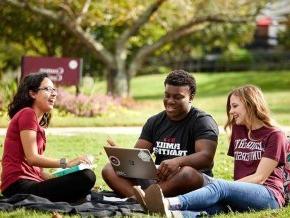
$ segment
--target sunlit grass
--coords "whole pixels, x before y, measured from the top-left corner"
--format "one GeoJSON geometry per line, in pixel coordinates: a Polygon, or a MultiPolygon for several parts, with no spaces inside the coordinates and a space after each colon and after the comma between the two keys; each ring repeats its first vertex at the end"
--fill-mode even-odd
{"type": "MultiPolygon", "coordinates": [[[[103,148],[106,143],[106,139],[109,137],[113,139],[118,144],[124,147],[133,147],[139,135],[121,135],[99,134],[80,134],[82,135],[64,136],[47,135],[48,142],[45,155],[51,157],[57,158],[64,157],[71,158],[83,154],[92,154],[95,158],[96,168],[94,169],[97,179],[95,187],[101,190],[110,190],[102,179],[101,174],[101,169],[108,161],[103,148]]],[[[232,179],[233,165],[232,158],[227,156],[228,142],[228,137],[224,134],[220,134],[219,143],[217,150],[215,159],[214,172],[216,178],[232,179]]],[[[237,213],[223,214],[216,217],[225,217],[229,218],[234,217],[242,217],[240,218],[248,217],[252,218],[261,217],[273,217],[282,218],[290,217],[290,207],[286,207],[281,210],[268,210],[260,212],[242,213],[237,213]]],[[[53,215],[49,213],[38,212],[22,209],[10,212],[0,212],[0,217],[36,217],[50,217],[53,215]]],[[[3,137],[0,137],[0,144],[3,144],[3,137]]],[[[1,145],[0,152],[2,153],[3,148],[1,145]]],[[[158,216],[146,216],[149,217],[160,217],[158,216]]]]}
{"type": "MultiPolygon", "coordinates": [[[[219,125],[224,125],[226,119],[225,108],[227,93],[233,88],[249,83],[254,84],[262,88],[268,102],[274,118],[282,125],[290,125],[290,72],[287,71],[283,72],[261,72],[217,73],[200,73],[194,74],[197,81],[197,93],[193,102],[193,105],[211,114],[219,125]]],[[[108,112],[96,117],[87,118],[77,117],[73,115],[59,113],[55,110],[51,125],[59,127],[74,126],[142,126],[147,119],[152,115],[157,113],[164,108],[162,101],[164,90],[164,81],[166,74],[153,75],[139,76],[132,79],[131,88],[132,96],[136,101],[136,107],[128,109],[121,109],[117,107],[112,107],[108,112]]],[[[105,93],[105,81],[94,80],[81,87],[81,91],[89,95],[97,93],[105,93]]],[[[8,118],[0,114],[0,127],[7,127],[8,118]]],[[[70,87],[71,91],[74,91],[74,87],[70,87]]]]}
{"type": "MultiPolygon", "coordinates": [[[[263,91],[267,92],[286,91],[290,90],[290,71],[276,72],[275,71],[269,72],[258,71],[256,72],[238,72],[216,73],[194,73],[193,75],[195,76],[197,84],[197,96],[201,97],[208,96],[208,97],[215,96],[221,96],[225,95],[232,89],[239,86],[247,84],[253,84],[261,87],[263,91]]],[[[163,75],[149,75],[137,77],[132,80],[132,94],[134,98],[139,99],[158,99],[162,98],[164,90],[163,82],[167,75],[161,74],[163,75]]]]}

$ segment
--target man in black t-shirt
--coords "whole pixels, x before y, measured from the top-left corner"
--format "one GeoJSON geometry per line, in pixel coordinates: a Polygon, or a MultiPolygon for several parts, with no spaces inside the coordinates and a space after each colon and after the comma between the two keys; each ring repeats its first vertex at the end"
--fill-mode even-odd
{"type": "MultiPolygon", "coordinates": [[[[199,109],[192,107],[192,101],[196,92],[196,83],[194,78],[188,73],[182,70],[174,70],[166,78],[164,82],[165,88],[164,99],[163,99],[165,110],[149,118],[143,127],[142,132],[135,146],[137,148],[145,148],[155,153],[156,159],[156,164],[159,165],[157,174],[158,178],[157,183],[161,186],[164,196],[174,196],[188,192],[201,187],[206,183],[208,177],[204,175],[212,176],[212,171],[214,155],[216,150],[218,137],[218,128],[216,123],[212,117],[199,109]]],[[[110,187],[118,194],[123,197],[129,197],[133,196],[133,186],[138,185],[139,181],[126,178],[117,175],[110,164],[107,164],[102,171],[103,178],[110,187]]]]}

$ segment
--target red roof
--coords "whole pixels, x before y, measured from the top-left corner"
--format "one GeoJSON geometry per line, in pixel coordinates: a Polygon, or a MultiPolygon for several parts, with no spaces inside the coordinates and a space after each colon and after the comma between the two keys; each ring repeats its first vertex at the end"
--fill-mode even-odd
{"type": "Polygon", "coordinates": [[[257,25],[260,26],[268,26],[272,24],[272,19],[269,17],[261,17],[263,18],[259,18],[257,21],[257,25]]]}

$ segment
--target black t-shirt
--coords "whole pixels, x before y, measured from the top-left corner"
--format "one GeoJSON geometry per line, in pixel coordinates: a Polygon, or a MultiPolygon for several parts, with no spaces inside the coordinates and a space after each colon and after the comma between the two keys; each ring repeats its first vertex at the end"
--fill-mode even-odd
{"type": "MultiPolygon", "coordinates": [[[[159,113],[149,118],[143,127],[141,134],[139,138],[149,141],[153,144],[153,150],[156,157],[155,163],[160,164],[164,160],[169,159],[180,156],[184,156],[189,155],[195,153],[195,141],[201,139],[206,139],[216,141],[218,140],[218,127],[216,123],[212,117],[208,114],[200,110],[192,107],[187,116],[183,119],[179,121],[173,121],[168,118],[165,111],[159,113]]],[[[212,175],[211,169],[200,170],[208,175],[212,175]]]]}

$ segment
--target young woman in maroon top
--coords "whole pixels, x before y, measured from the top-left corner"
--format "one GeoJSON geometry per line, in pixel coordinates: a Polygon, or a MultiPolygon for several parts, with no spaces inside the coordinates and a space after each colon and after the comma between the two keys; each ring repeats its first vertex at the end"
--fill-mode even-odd
{"type": "Polygon", "coordinates": [[[220,179],[211,179],[208,185],[199,189],[186,194],[171,198],[163,198],[163,194],[158,185],[152,185],[143,192],[139,187],[135,187],[135,194],[140,203],[149,211],[169,215],[170,211],[179,210],[172,213],[180,213],[184,216],[194,217],[202,212],[209,214],[215,214],[230,211],[244,211],[270,209],[280,208],[285,204],[283,182],[284,182],[284,167],[286,160],[287,139],[284,133],[275,126],[271,120],[268,107],[261,91],[258,87],[251,85],[245,85],[232,91],[228,96],[227,103],[227,113],[228,119],[225,127],[231,131],[231,137],[228,155],[234,157],[234,181],[228,181],[220,179]]]}
{"type": "Polygon", "coordinates": [[[88,195],[95,182],[95,176],[94,172],[88,169],[60,177],[54,178],[49,174],[43,171],[43,168],[61,168],[71,167],[83,163],[92,164],[87,156],[82,156],[68,161],[64,158],[56,159],[45,157],[44,154],[46,143],[44,128],[48,126],[50,119],[50,112],[53,108],[56,99],[57,93],[53,83],[45,73],[35,73],[27,76],[22,80],[14,97],[8,108],[8,114],[11,119],[7,131],[4,146],[2,161],[1,187],[2,193],[6,198],[16,194],[32,194],[47,198],[52,201],[62,201],[75,202],[80,200],[88,195]]]}

